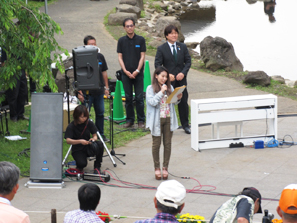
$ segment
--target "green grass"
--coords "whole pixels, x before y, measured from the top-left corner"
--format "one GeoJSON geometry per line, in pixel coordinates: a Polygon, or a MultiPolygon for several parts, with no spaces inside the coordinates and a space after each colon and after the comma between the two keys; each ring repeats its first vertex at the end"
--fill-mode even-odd
{"type": "MultiPolygon", "coordinates": [[[[15,123],[15,122],[10,121],[8,116],[8,126],[10,135],[19,135],[23,137],[28,137],[24,140],[12,141],[5,139],[1,134],[0,139],[0,161],[8,161],[13,163],[17,165],[20,169],[23,176],[29,176],[30,168],[30,150],[26,153],[22,153],[26,148],[30,148],[30,144],[31,134],[26,134],[20,133],[20,130],[28,130],[28,126],[29,121],[22,120],[15,123]]],[[[114,123],[113,127],[114,129],[114,148],[118,147],[123,146],[133,139],[136,139],[150,133],[149,131],[141,129],[125,129],[120,125],[114,123]]],[[[110,138],[110,124],[109,120],[104,120],[104,132],[107,138],[110,138]]],[[[65,139],[63,139],[63,159],[68,151],[70,145],[67,144],[65,139]]],[[[109,117],[109,100],[105,100],[105,117],[109,117]]],[[[25,115],[29,117],[30,116],[31,106],[25,106],[25,115]]],[[[95,115],[93,107],[90,113],[90,118],[95,121],[95,115]]],[[[112,146],[109,142],[105,144],[110,150],[112,146]]],[[[70,154],[67,160],[68,161],[74,160],[70,154]]],[[[4,128],[4,134],[6,130],[5,125],[5,120],[3,120],[4,128]]]]}
{"type": "MultiPolygon", "coordinates": [[[[42,0],[38,1],[40,0],[28,0],[28,5],[31,6],[39,8],[44,7],[45,7],[45,3],[44,0],[40,1],[42,0]]],[[[58,0],[48,0],[47,3],[47,5],[49,5],[57,1],[58,0]]],[[[22,0],[25,2],[26,2],[26,0],[22,0]]]]}

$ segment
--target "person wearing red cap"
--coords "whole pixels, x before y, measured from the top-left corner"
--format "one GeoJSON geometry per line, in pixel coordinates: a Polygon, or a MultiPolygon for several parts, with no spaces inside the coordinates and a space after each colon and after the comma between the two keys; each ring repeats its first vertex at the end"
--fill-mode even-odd
{"type": "Polygon", "coordinates": [[[262,213],[261,202],[261,195],[257,189],[253,187],[246,187],[236,196],[230,199],[223,204],[215,213],[211,219],[209,223],[220,223],[224,222],[229,223],[253,223],[253,215],[256,213],[262,213]]]}
{"type": "Polygon", "coordinates": [[[277,210],[277,212],[282,219],[283,221],[283,223],[297,223],[297,184],[291,184],[287,186],[283,189],[279,202],[279,205],[276,210],[277,210]]]}

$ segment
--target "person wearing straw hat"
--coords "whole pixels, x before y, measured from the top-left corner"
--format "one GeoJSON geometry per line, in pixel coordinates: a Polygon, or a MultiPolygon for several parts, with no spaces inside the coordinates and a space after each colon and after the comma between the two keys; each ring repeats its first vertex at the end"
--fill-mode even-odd
{"type": "Polygon", "coordinates": [[[182,184],[175,180],[170,180],[162,182],[159,186],[158,186],[156,194],[154,198],[154,204],[157,211],[157,213],[154,218],[151,219],[141,220],[136,221],[135,223],[159,223],[163,222],[170,223],[178,223],[178,221],[175,216],[183,210],[185,204],[186,190],[184,186],[182,184]]]}
{"type": "Polygon", "coordinates": [[[279,202],[279,205],[276,210],[277,210],[277,212],[282,219],[283,221],[283,223],[297,223],[297,184],[291,184],[287,186],[283,189],[279,202]]]}

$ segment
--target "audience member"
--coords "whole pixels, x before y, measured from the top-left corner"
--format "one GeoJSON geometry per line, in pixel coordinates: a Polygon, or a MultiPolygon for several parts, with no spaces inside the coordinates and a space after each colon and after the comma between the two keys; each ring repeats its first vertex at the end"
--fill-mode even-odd
{"type": "Polygon", "coordinates": [[[237,222],[240,223],[253,223],[253,215],[256,213],[262,213],[261,202],[261,195],[257,189],[252,187],[248,187],[243,189],[243,191],[236,196],[230,199],[223,204],[215,213],[211,219],[209,223],[220,223],[224,222],[233,223],[237,222]]]}
{"type": "Polygon", "coordinates": [[[19,187],[18,181],[20,173],[20,171],[18,167],[12,163],[4,161],[0,163],[0,222],[11,223],[30,223],[29,217],[27,214],[11,205],[11,201],[14,197],[19,187]]]}
{"type": "Polygon", "coordinates": [[[95,210],[99,203],[101,195],[101,190],[96,184],[88,183],[81,186],[78,191],[78,197],[80,205],[80,209],[75,210],[67,212],[64,218],[64,223],[103,223],[103,221],[96,215],[95,210]]]}
{"type": "Polygon", "coordinates": [[[297,223],[297,184],[290,184],[283,189],[279,202],[279,206],[277,208],[277,212],[282,219],[283,223],[297,223]]]}
{"type": "Polygon", "coordinates": [[[155,194],[154,200],[154,204],[157,211],[157,213],[154,218],[150,219],[136,221],[135,223],[178,223],[178,221],[175,216],[179,213],[181,212],[184,207],[185,203],[186,191],[185,187],[182,184],[175,180],[169,180],[161,183],[157,189],[156,196],[155,194]]]}

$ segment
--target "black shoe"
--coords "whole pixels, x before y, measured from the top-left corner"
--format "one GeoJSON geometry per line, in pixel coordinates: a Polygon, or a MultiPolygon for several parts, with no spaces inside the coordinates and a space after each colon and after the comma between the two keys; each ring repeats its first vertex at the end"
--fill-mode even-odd
{"type": "Polygon", "coordinates": [[[123,126],[124,128],[128,128],[133,127],[134,123],[128,122],[126,122],[123,126]]]}
{"type": "Polygon", "coordinates": [[[94,174],[97,174],[102,175],[102,173],[100,169],[101,168],[94,168],[94,174]]]}
{"type": "Polygon", "coordinates": [[[183,128],[186,134],[191,134],[191,131],[189,126],[187,126],[183,128]]]}
{"type": "Polygon", "coordinates": [[[18,115],[18,120],[29,120],[29,118],[23,115],[19,116],[18,115]]]}
{"type": "Polygon", "coordinates": [[[17,122],[18,121],[17,117],[13,117],[9,119],[13,122],[17,122]]]}
{"type": "Polygon", "coordinates": [[[103,135],[101,136],[104,142],[109,142],[111,141],[107,138],[105,137],[107,136],[103,135]]]}

